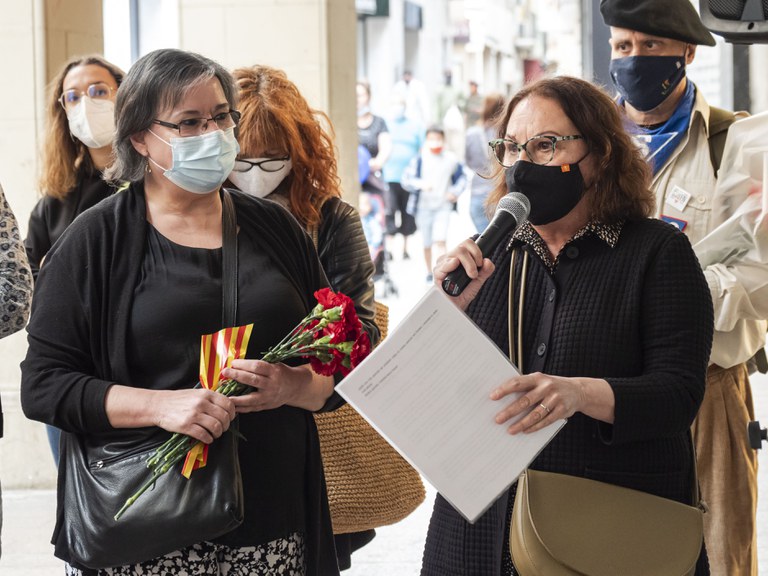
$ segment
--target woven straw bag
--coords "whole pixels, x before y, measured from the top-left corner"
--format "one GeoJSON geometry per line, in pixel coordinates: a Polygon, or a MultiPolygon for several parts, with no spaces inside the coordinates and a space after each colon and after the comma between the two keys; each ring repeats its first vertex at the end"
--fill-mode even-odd
{"type": "MultiPolygon", "coordinates": [[[[346,404],[334,412],[316,414],[315,418],[320,438],[322,456],[334,534],[358,532],[395,523],[405,518],[425,500],[425,490],[420,476],[350,405],[346,404]]],[[[376,301],[375,317],[383,341],[388,329],[388,307],[376,301]]]]}

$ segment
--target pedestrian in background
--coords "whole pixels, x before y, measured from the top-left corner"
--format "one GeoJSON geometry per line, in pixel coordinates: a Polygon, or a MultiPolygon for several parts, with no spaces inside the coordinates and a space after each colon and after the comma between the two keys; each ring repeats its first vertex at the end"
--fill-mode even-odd
{"type": "Polygon", "coordinates": [[[382,174],[382,169],[388,158],[391,150],[391,139],[385,119],[373,114],[370,105],[371,98],[370,85],[364,81],[358,81],[356,85],[358,142],[367,150],[370,156],[368,163],[369,172],[362,183],[362,190],[371,193],[380,195],[382,203],[386,187],[386,183],[382,174]]]}
{"type": "Polygon", "coordinates": [[[481,116],[482,124],[471,126],[467,132],[465,155],[467,167],[472,171],[469,182],[471,195],[470,202],[470,215],[473,223],[478,233],[482,233],[487,227],[489,223],[489,208],[486,203],[489,194],[496,184],[493,178],[495,171],[488,143],[496,137],[496,122],[500,121],[500,116],[504,109],[504,97],[500,94],[494,93],[486,96],[483,100],[483,107],[481,116]]]}
{"type": "Polygon", "coordinates": [[[445,254],[447,237],[451,214],[454,209],[459,196],[466,187],[466,179],[463,166],[454,153],[445,149],[445,133],[440,126],[435,125],[427,128],[425,142],[420,154],[410,162],[403,175],[402,185],[410,194],[411,207],[409,211],[415,212],[417,228],[421,234],[426,272],[426,281],[430,284],[433,280],[433,267],[437,260],[445,254]]]}
{"type": "MultiPolygon", "coordinates": [[[[64,65],[51,83],[46,112],[46,129],[41,162],[42,171],[38,185],[43,195],[31,212],[25,244],[26,251],[35,280],[48,251],[77,216],[114,193],[116,186],[103,180],[102,173],[112,160],[112,144],[115,131],[114,108],[116,93],[124,75],[122,70],[98,55],[73,58],[64,65]]],[[[47,424],[48,439],[55,463],[58,467],[60,430],[47,424]]]]}
{"type": "Polygon", "coordinates": [[[411,70],[405,70],[402,75],[401,79],[396,83],[393,89],[403,100],[405,108],[405,115],[411,120],[415,121],[423,126],[430,121],[431,113],[427,91],[423,82],[419,79],[415,78],[411,70]]]}
{"type": "Polygon", "coordinates": [[[481,120],[482,112],[484,104],[484,100],[483,95],[479,93],[478,89],[479,87],[477,82],[473,80],[470,80],[469,85],[469,92],[465,100],[464,111],[465,121],[467,128],[474,126],[481,120]]]}
{"type": "Polygon", "coordinates": [[[753,200],[748,189],[724,196],[717,186],[718,179],[727,178],[730,166],[719,166],[729,126],[737,119],[733,113],[710,106],[697,86],[685,74],[695,57],[698,45],[716,45],[689,0],[602,0],[601,9],[605,23],[611,27],[611,77],[619,95],[617,101],[635,125],[636,138],[646,151],[653,173],[651,187],[656,196],[655,216],[680,228],[697,250],[712,238],[734,249],[722,251],[723,257],[705,267],[704,273],[715,308],[715,332],[703,404],[693,427],[703,499],[710,509],[704,517],[705,537],[713,573],[751,576],[757,573],[756,543],[757,457],[745,433],[748,422],[755,419],[747,362],[757,353],[763,353],[768,313],[768,252],[741,250],[745,234],[753,246],[768,244],[768,228],[763,224],[764,212],[746,207],[753,200]],[[738,213],[740,222],[730,234],[722,234],[721,225],[738,213]]]}
{"type": "Polygon", "coordinates": [[[416,231],[415,214],[408,210],[410,194],[401,185],[403,173],[411,161],[420,153],[424,140],[424,126],[406,117],[405,99],[397,91],[392,94],[390,105],[390,116],[387,121],[391,137],[391,152],[382,172],[387,183],[387,190],[385,194],[386,224],[387,237],[385,241],[388,251],[392,250],[394,235],[400,233],[403,238],[403,259],[409,259],[408,238],[416,231]]]}
{"type": "Polygon", "coordinates": [[[454,85],[452,71],[448,69],[443,72],[444,84],[438,89],[435,101],[435,107],[436,111],[435,124],[440,126],[444,132],[445,148],[453,153],[463,161],[466,129],[462,110],[464,106],[464,94],[454,85]]]}
{"type": "MultiPolygon", "coordinates": [[[[15,216],[6,200],[2,187],[0,186],[0,251],[0,340],[20,330],[25,326],[29,316],[33,281],[31,272],[23,246],[15,216]]],[[[2,531],[2,490],[0,486],[0,535],[2,531]]],[[[3,435],[2,403],[0,401],[0,440],[3,435]]],[[[0,541],[0,556],[3,550],[0,541]]]]}

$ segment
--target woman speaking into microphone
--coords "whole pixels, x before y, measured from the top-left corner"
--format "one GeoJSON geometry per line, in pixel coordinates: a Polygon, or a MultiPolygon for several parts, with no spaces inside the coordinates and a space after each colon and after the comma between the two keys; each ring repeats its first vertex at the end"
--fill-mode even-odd
{"type": "MultiPolygon", "coordinates": [[[[690,504],[693,490],[693,465],[689,429],[702,400],[713,329],[712,301],[700,267],[687,238],[671,225],[649,218],[654,206],[647,165],[625,130],[620,112],[608,95],[586,81],[559,76],[528,85],[511,99],[499,124],[498,138],[488,143],[500,167],[497,186],[488,199],[492,206],[510,192],[520,193],[530,201],[528,221],[510,231],[485,258],[477,243],[468,239],[449,252],[434,270],[435,281],[441,285],[448,274],[462,267],[471,280],[454,300],[503,351],[510,350],[521,375],[486,393],[499,404],[495,422],[513,435],[533,432],[560,419],[568,419],[564,427],[530,465],[532,469],[590,478],[690,504]]],[[[517,574],[507,543],[516,483],[472,526],[438,494],[426,542],[421,576],[517,574]]],[[[702,551],[696,574],[708,574],[706,554],[702,551]]]]}

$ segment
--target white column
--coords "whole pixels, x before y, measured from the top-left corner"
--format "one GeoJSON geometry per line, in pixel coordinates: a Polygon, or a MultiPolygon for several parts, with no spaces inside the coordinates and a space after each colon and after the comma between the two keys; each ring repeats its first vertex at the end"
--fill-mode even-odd
{"type": "MultiPolygon", "coordinates": [[[[48,83],[66,60],[75,55],[100,52],[102,48],[101,0],[18,0],[11,2],[3,2],[0,20],[0,75],[4,80],[4,90],[0,91],[0,118],[3,128],[0,132],[0,182],[20,225],[22,236],[26,236],[29,213],[39,198],[36,181],[44,125],[48,83]]],[[[20,374],[19,364],[26,355],[26,333],[22,331],[0,341],[0,389],[5,423],[4,438],[0,440],[0,476],[4,488],[54,488],[56,476],[44,426],[26,419],[21,410],[19,398],[20,374]]]]}
{"type": "Polygon", "coordinates": [[[750,47],[750,83],[752,108],[751,112],[754,114],[768,111],[768,75],[765,74],[768,69],[768,45],[761,45],[755,44],[750,47]]]}

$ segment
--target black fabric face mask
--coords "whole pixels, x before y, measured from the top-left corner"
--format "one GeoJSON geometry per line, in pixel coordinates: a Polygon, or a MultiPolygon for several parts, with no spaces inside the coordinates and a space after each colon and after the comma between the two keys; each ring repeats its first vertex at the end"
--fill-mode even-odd
{"type": "Polygon", "coordinates": [[[568,214],[578,203],[583,196],[585,184],[577,162],[560,166],[544,166],[519,160],[511,167],[506,169],[505,180],[509,192],[520,192],[530,200],[531,208],[528,219],[532,225],[543,225],[556,221],[568,214]]]}
{"type": "Polygon", "coordinates": [[[655,109],[666,99],[679,84],[685,75],[685,56],[631,56],[622,58],[612,59],[609,66],[609,72],[614,85],[622,98],[638,111],[646,112],[655,109]]]}

